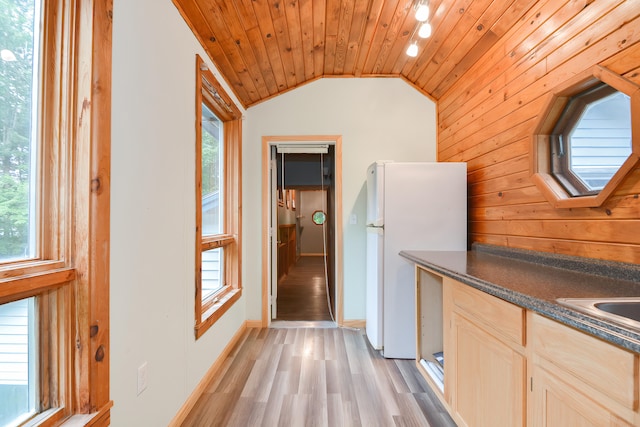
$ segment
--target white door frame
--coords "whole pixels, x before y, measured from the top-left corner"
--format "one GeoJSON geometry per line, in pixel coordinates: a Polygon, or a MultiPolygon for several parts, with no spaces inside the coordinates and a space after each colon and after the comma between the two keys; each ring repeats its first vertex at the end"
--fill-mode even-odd
{"type": "Polygon", "coordinates": [[[304,144],[316,144],[320,142],[334,146],[335,162],[334,172],[335,188],[335,247],[333,248],[335,256],[335,276],[334,280],[336,296],[335,300],[336,310],[335,320],[339,327],[343,325],[343,261],[342,248],[343,244],[342,207],[342,137],[338,135],[299,135],[295,136],[262,136],[262,212],[267,214],[263,216],[262,283],[262,327],[268,327],[271,322],[271,293],[270,288],[272,271],[271,258],[271,245],[270,232],[277,240],[277,230],[271,231],[271,198],[276,197],[272,192],[270,186],[271,179],[270,174],[271,147],[279,143],[304,144]]]}

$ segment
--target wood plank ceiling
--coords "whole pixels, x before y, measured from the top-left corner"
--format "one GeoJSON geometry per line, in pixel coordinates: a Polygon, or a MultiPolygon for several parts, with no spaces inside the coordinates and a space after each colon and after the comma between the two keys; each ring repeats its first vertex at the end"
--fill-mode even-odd
{"type": "Polygon", "coordinates": [[[434,31],[429,39],[417,39],[415,7],[419,0],[172,0],[177,7],[245,108],[319,78],[332,76],[353,77],[391,76],[403,78],[421,92],[437,100],[483,55],[515,24],[536,1],[532,0],[430,0],[430,23],[434,31]],[[419,54],[413,59],[404,52],[413,39],[418,40],[419,54]]]}

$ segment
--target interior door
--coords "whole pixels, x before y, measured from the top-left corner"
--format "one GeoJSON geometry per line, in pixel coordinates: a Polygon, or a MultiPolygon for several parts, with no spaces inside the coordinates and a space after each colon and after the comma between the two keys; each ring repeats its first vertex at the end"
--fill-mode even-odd
{"type": "Polygon", "coordinates": [[[271,147],[270,174],[270,230],[269,234],[270,238],[270,246],[271,286],[271,293],[270,297],[271,309],[271,319],[277,318],[277,297],[278,275],[278,228],[277,209],[278,205],[277,194],[277,164],[275,158],[275,147],[271,147]]]}

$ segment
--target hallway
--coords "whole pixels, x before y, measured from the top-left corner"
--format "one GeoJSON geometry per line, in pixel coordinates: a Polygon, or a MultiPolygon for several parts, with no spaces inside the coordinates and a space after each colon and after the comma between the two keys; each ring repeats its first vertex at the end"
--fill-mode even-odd
{"type": "Polygon", "coordinates": [[[301,320],[314,321],[328,321],[332,320],[328,309],[323,258],[322,256],[302,256],[290,269],[286,276],[282,278],[278,284],[277,318],[273,320],[297,321],[301,320]]]}

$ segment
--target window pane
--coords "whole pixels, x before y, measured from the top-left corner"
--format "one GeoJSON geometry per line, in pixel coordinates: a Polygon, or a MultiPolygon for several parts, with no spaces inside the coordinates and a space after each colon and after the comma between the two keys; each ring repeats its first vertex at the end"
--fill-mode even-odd
{"type": "Polygon", "coordinates": [[[223,219],[224,219],[222,206],[224,206],[223,157],[223,124],[203,102],[202,111],[202,235],[213,235],[223,233],[224,227],[223,219]]]}
{"type": "Polygon", "coordinates": [[[34,144],[35,112],[32,107],[37,93],[38,47],[38,34],[33,30],[40,26],[33,23],[39,21],[40,2],[36,0],[3,0],[0,18],[0,262],[15,259],[31,258],[35,256],[35,205],[35,153],[34,144]]]}
{"type": "Polygon", "coordinates": [[[34,414],[36,407],[36,391],[35,368],[36,362],[35,335],[34,298],[30,298],[11,303],[0,305],[0,426],[9,426],[14,425],[34,414]]]}
{"type": "Polygon", "coordinates": [[[570,142],[570,168],[583,182],[589,190],[601,190],[621,166],[631,153],[631,119],[630,98],[622,93],[617,92],[588,104],[582,113],[576,125],[569,134],[570,142]]]}
{"type": "Polygon", "coordinates": [[[203,301],[224,286],[224,264],[223,260],[224,252],[224,248],[217,248],[215,249],[202,252],[202,299],[203,301]]]}

